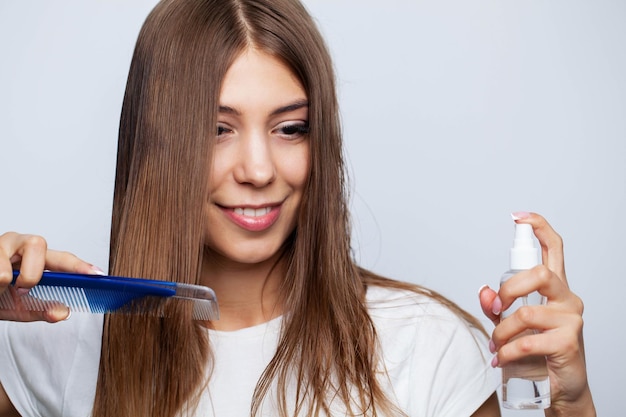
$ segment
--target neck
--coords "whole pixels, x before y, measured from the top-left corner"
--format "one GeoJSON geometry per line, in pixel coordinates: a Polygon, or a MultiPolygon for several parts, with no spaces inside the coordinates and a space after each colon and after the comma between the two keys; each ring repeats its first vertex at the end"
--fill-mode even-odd
{"type": "Polygon", "coordinates": [[[220,319],[209,323],[209,327],[217,330],[232,331],[264,323],[280,315],[283,311],[279,296],[279,288],[285,273],[284,263],[276,256],[261,263],[255,264],[241,264],[231,262],[217,254],[207,252],[204,257],[202,269],[202,284],[211,287],[216,293],[220,310],[220,319]]]}

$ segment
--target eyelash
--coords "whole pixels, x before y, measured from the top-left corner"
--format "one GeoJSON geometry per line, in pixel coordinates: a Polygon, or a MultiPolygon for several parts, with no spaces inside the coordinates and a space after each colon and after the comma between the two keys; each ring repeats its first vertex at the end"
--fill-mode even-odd
{"type": "Polygon", "coordinates": [[[217,137],[219,137],[224,134],[231,131],[232,130],[225,127],[221,126],[218,125],[216,131],[217,137]]]}
{"type": "Polygon", "coordinates": [[[299,137],[308,134],[310,130],[308,122],[303,122],[301,123],[288,123],[277,128],[273,130],[278,132],[283,135],[293,137],[299,137]]]}
{"type": "MultiPolygon", "coordinates": [[[[280,126],[272,130],[272,133],[277,133],[281,135],[293,138],[298,138],[309,133],[310,131],[308,122],[302,122],[298,123],[288,123],[280,126]]],[[[222,126],[218,125],[216,130],[217,138],[218,137],[233,131],[229,128],[222,126]]]]}

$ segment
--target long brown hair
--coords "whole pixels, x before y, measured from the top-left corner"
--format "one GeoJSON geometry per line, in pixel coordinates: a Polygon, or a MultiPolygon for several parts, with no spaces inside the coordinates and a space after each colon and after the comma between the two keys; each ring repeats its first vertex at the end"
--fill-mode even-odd
{"type": "MultiPolygon", "coordinates": [[[[339,116],[332,63],[323,39],[305,8],[296,0],[164,0],[151,12],[141,30],[131,64],[121,117],[111,239],[110,265],[112,274],[145,277],[191,283],[198,282],[203,249],[203,208],[207,198],[209,171],[221,82],[234,59],[247,47],[255,47],[282,60],[301,81],[309,101],[310,173],[295,230],[282,256],[288,267],[280,290],[285,313],[278,350],[259,380],[252,401],[251,415],[259,414],[263,400],[274,388],[281,416],[330,414],[330,402],[340,400],[351,415],[399,414],[375,378],[380,369],[376,332],[365,305],[365,294],[368,284],[409,289],[427,294],[450,306],[474,325],[480,326],[452,303],[417,286],[388,280],[359,268],[352,259],[345,173],[339,116]],[[287,398],[287,387],[295,382],[295,398],[287,398]]],[[[163,319],[140,316],[106,316],[100,366],[93,416],[175,416],[186,408],[193,409],[210,373],[211,356],[206,329],[189,319],[189,312],[172,306],[174,318],[163,319]]]]}

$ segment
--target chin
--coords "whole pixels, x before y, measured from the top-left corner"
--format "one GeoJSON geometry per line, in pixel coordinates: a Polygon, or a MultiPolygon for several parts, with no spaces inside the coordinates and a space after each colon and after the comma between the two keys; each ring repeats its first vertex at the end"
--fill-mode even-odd
{"type": "Polygon", "coordinates": [[[246,265],[253,265],[268,262],[274,262],[280,256],[282,245],[274,245],[266,243],[264,244],[257,244],[249,246],[244,244],[231,245],[235,247],[223,248],[213,248],[207,247],[207,252],[210,257],[214,257],[222,258],[224,262],[246,265]]]}

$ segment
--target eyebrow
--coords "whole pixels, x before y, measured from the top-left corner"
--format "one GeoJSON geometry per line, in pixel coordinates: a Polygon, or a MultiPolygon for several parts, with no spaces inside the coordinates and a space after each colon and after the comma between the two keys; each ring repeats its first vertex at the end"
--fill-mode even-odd
{"type": "MultiPolygon", "coordinates": [[[[308,100],[304,99],[303,100],[299,100],[287,105],[278,108],[272,111],[270,115],[273,116],[294,111],[309,106],[308,100]]],[[[240,111],[230,106],[220,105],[218,109],[219,113],[222,113],[236,115],[241,115],[240,111]]]]}

